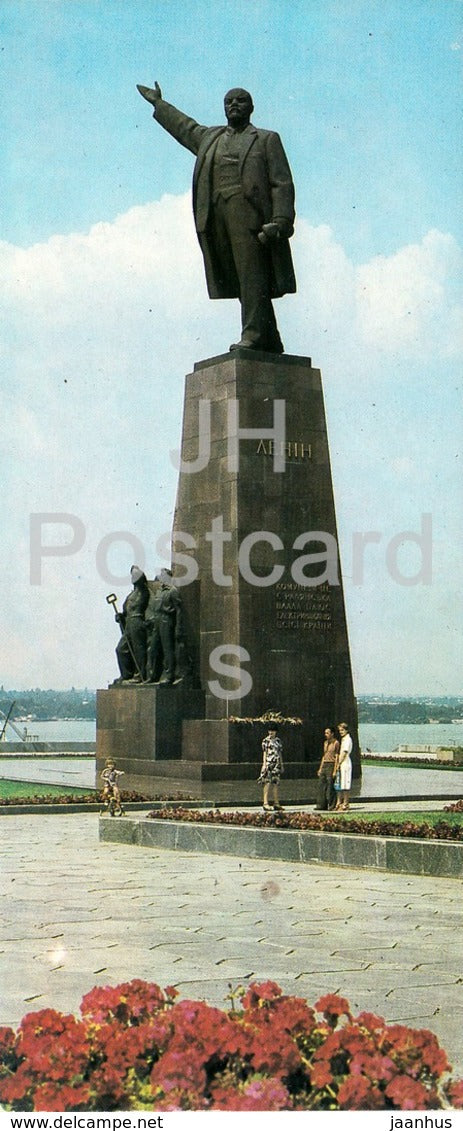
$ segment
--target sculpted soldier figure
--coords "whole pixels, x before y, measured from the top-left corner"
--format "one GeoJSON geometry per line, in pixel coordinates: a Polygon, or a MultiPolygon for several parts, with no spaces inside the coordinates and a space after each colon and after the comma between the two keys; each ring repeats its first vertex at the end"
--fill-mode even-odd
{"type": "Polygon", "coordinates": [[[172,580],[172,576],[170,570],[163,570],[159,578],[160,583],[151,598],[146,614],[148,637],[147,681],[159,683],[162,685],[171,684],[178,681],[184,673],[179,670],[179,660],[180,648],[183,642],[182,604],[179,592],[172,580]]]}
{"type": "Polygon", "coordinates": [[[145,616],[149,600],[149,590],[145,573],[135,564],[130,570],[133,589],[124,601],[122,613],[115,613],[115,619],[121,625],[122,634],[116,649],[116,653],[120,671],[120,679],[115,683],[129,680],[133,682],[141,683],[145,680],[146,666],[147,638],[145,616]]]}
{"type": "Polygon", "coordinates": [[[297,290],[289,244],[294,222],[294,188],[290,169],[279,135],[274,132],[256,128],[250,121],[253,105],[251,94],[240,88],[232,89],[225,96],[224,103],[227,126],[202,126],[163,99],[158,83],[153,89],[138,85],[139,93],[154,106],[153,116],[174,138],[197,156],[193,179],[193,206],[196,228],[203,255],[209,296],[213,299],[238,297],[241,303],[242,328],[240,341],[231,345],[230,350],[245,348],[279,354],[283,351],[271,299],[297,290]]]}

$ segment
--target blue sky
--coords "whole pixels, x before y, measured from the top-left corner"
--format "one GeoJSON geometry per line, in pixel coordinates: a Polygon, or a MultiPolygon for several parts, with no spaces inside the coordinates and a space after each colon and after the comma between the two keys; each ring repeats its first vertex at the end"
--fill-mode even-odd
{"type": "MultiPolygon", "coordinates": [[[[165,96],[203,123],[221,122],[224,91],[241,84],[254,93],[254,123],[280,131],[296,182],[298,222],[293,243],[299,293],[278,303],[278,318],[288,352],[311,355],[323,373],[355,680],[358,692],[461,694],[460,596],[461,480],[458,474],[461,427],[461,197],[461,0],[221,0],[4,0],[0,6],[0,130],[6,154],[0,173],[2,472],[3,630],[0,681],[7,686],[103,685],[114,673],[114,628],[103,597],[114,586],[123,597],[128,583],[110,586],[97,567],[98,548],[109,532],[126,531],[145,549],[148,574],[160,563],[155,539],[170,528],[177,476],[167,453],[178,445],[184,376],[198,359],[222,352],[237,334],[238,304],[208,302],[190,212],[191,156],[158,128],[135,87],[159,79],[165,96]],[[29,513],[73,514],[83,526],[85,542],[74,554],[44,560],[41,585],[29,583],[29,513]],[[401,585],[387,572],[386,547],[400,531],[421,531],[422,514],[432,514],[434,570],[432,585],[401,585]],[[379,531],[382,540],[366,552],[363,578],[355,577],[352,546],[358,532],[379,531]]],[[[122,542],[109,555],[113,574],[123,578],[133,549],[122,542]]],[[[419,552],[410,541],[400,557],[404,577],[420,572],[419,552]]],[[[44,532],[50,543],[70,537],[62,521],[44,532]]]]}
{"type": "Polygon", "coordinates": [[[187,108],[200,122],[222,121],[222,92],[237,82],[253,89],[256,121],[269,122],[284,135],[298,189],[298,209],[315,224],[330,222],[348,252],[357,258],[390,251],[423,235],[431,226],[453,231],[459,214],[458,195],[461,179],[458,145],[459,85],[461,81],[461,0],[298,0],[238,0],[234,4],[193,0],[3,0],[0,11],[3,66],[1,118],[3,137],[8,139],[8,160],[4,166],[2,236],[24,245],[55,233],[79,230],[101,219],[111,219],[134,204],[188,188],[191,160],[166,139],[152,139],[146,123],[147,108],[139,102],[134,83],[161,79],[166,97],[187,108]]]}

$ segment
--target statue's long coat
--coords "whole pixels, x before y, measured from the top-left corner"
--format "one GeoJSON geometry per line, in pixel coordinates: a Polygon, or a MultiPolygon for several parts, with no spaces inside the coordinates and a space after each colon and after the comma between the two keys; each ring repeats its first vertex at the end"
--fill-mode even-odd
{"type": "MultiPolygon", "coordinates": [[[[224,274],[223,264],[219,265],[211,227],[208,223],[212,202],[212,169],[216,142],[227,126],[204,127],[162,99],[156,103],[154,117],[174,138],[197,156],[193,178],[193,207],[196,229],[203,254],[209,295],[212,299],[240,297],[236,288],[236,279],[228,277],[224,274]]],[[[275,132],[259,129],[249,124],[244,132],[245,138],[240,166],[242,193],[255,209],[259,227],[277,218],[287,220],[291,230],[294,222],[294,187],[289,165],[279,135],[275,132]]],[[[280,237],[268,243],[272,265],[272,298],[297,290],[288,238],[280,237]]]]}

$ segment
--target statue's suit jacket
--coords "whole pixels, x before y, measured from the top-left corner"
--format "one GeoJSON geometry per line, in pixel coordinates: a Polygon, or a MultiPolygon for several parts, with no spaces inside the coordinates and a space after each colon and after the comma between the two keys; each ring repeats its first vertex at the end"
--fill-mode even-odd
{"type": "MultiPolygon", "coordinates": [[[[209,220],[212,207],[212,169],[217,140],[227,126],[204,127],[162,99],[156,102],[154,117],[174,138],[197,156],[193,178],[193,208],[197,234],[203,252],[209,296],[214,299],[239,297],[235,279],[227,278],[224,265],[219,263],[209,220]]],[[[292,233],[294,218],[294,187],[289,165],[279,135],[275,132],[259,129],[249,124],[244,132],[240,171],[241,186],[244,197],[252,206],[256,218],[255,231],[261,230],[262,225],[276,219],[285,219],[292,233]]],[[[268,243],[272,266],[272,298],[297,290],[288,238],[280,237],[268,243]]]]}

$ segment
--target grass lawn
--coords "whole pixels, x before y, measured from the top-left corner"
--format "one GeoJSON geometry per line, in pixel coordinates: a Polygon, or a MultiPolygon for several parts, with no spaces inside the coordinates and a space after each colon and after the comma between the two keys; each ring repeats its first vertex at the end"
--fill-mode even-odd
{"type": "Polygon", "coordinates": [[[400,758],[401,759],[373,757],[362,754],[361,761],[362,766],[385,767],[397,769],[417,769],[456,772],[463,772],[463,763],[438,762],[437,760],[426,759],[400,758]]]}
{"type": "Polygon", "coordinates": [[[87,795],[92,792],[90,789],[63,786],[44,783],[34,783],[19,781],[15,781],[0,779],[0,799],[11,798],[26,798],[49,797],[54,798],[60,796],[75,796],[77,800],[83,795],[87,795]]]}

